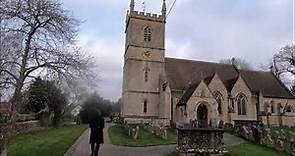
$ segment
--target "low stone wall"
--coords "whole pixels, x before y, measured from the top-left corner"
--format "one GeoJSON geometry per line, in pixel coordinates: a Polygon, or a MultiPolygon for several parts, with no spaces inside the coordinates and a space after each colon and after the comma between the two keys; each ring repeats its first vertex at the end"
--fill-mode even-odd
{"type": "Polygon", "coordinates": [[[140,128],[143,128],[147,130],[156,136],[157,136],[163,139],[168,139],[168,127],[152,126],[154,125],[146,123],[144,124],[123,124],[122,126],[128,131],[128,135],[134,139],[136,139],[140,136],[139,135],[140,128]]]}
{"type": "Polygon", "coordinates": [[[295,116],[286,116],[288,115],[282,116],[276,115],[272,115],[270,116],[262,116],[262,121],[266,126],[267,124],[267,120],[269,120],[270,127],[271,126],[282,126],[291,127],[295,127],[295,116]]]}
{"type": "Polygon", "coordinates": [[[11,133],[11,129],[13,128],[9,127],[12,125],[3,124],[0,124],[0,153],[2,152],[6,143],[8,137],[14,135],[19,134],[26,133],[34,131],[37,131],[41,129],[41,127],[39,121],[35,120],[36,121],[32,121],[20,122],[16,123],[15,133],[11,133]]]}
{"type": "Polygon", "coordinates": [[[295,127],[295,116],[283,116],[282,119],[282,126],[295,127]]]}
{"type": "Polygon", "coordinates": [[[149,124],[153,126],[157,126],[161,127],[166,126],[170,126],[170,120],[168,119],[153,119],[155,118],[151,119],[135,118],[124,118],[124,123],[127,124],[149,124]]]}
{"type": "Polygon", "coordinates": [[[37,120],[32,121],[20,122],[16,123],[16,134],[26,133],[34,131],[37,131],[41,129],[41,126],[39,121],[37,120]]]}
{"type": "Polygon", "coordinates": [[[295,140],[295,136],[281,129],[280,131],[276,130],[274,131],[269,128],[266,127],[262,124],[257,124],[256,122],[252,122],[252,124],[248,123],[249,124],[235,123],[232,133],[233,131],[235,135],[236,135],[252,142],[254,142],[274,149],[280,152],[282,152],[285,150],[284,146],[289,146],[293,155],[291,156],[295,156],[295,146],[294,144],[295,140]]]}

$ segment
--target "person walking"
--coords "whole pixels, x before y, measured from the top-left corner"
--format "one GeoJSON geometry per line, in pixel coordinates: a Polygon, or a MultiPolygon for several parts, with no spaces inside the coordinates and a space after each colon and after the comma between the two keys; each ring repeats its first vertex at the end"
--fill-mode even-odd
{"type": "Polygon", "coordinates": [[[102,116],[100,115],[99,111],[96,111],[91,115],[89,123],[90,131],[90,137],[89,142],[91,146],[91,155],[89,156],[98,156],[98,152],[100,147],[101,146],[99,145],[104,143],[103,136],[104,120],[102,116]]]}

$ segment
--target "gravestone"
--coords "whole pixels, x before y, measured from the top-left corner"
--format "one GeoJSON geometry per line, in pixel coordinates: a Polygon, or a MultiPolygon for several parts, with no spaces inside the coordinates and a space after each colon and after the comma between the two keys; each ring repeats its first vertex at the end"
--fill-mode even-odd
{"type": "Polygon", "coordinates": [[[139,131],[139,126],[137,124],[136,128],[133,128],[134,134],[133,139],[138,139],[139,131]]]}
{"type": "Polygon", "coordinates": [[[259,129],[255,126],[252,126],[251,131],[252,129],[253,141],[256,143],[260,143],[261,138],[261,134],[259,133],[261,133],[259,129]]]}
{"type": "Polygon", "coordinates": [[[224,127],[224,122],[225,121],[221,120],[219,122],[218,128],[223,129],[224,127]]]}

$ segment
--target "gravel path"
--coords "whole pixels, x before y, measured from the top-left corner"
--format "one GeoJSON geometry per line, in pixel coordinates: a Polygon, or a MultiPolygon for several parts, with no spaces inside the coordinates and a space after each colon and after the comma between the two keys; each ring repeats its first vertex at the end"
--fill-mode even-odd
{"type": "MultiPolygon", "coordinates": [[[[111,125],[112,124],[106,124],[106,126],[104,130],[104,140],[105,144],[101,145],[99,156],[162,156],[166,153],[170,153],[174,151],[175,151],[175,146],[177,145],[160,146],[144,147],[127,147],[112,145],[110,142],[107,130],[111,125]]],[[[90,147],[88,142],[89,136],[89,129],[87,129],[76,142],[69,150],[64,156],[89,156],[90,154],[90,147]]],[[[224,141],[226,145],[226,146],[230,146],[238,144],[245,142],[244,140],[228,134],[224,134],[224,141]]]]}

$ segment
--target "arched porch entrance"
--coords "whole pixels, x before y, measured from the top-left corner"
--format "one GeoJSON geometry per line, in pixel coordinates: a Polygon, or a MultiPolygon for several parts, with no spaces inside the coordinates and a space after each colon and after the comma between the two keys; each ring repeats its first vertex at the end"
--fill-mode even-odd
{"type": "Polygon", "coordinates": [[[207,105],[201,104],[200,104],[197,109],[197,116],[198,126],[201,127],[208,127],[208,110],[206,106],[207,105]]]}

